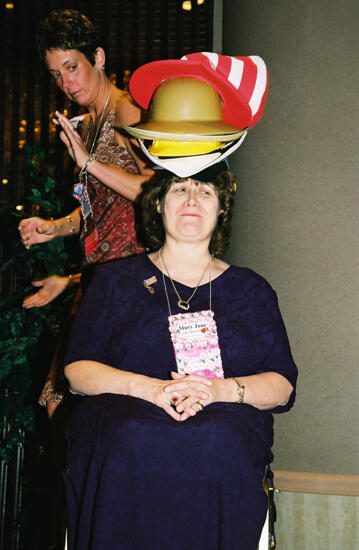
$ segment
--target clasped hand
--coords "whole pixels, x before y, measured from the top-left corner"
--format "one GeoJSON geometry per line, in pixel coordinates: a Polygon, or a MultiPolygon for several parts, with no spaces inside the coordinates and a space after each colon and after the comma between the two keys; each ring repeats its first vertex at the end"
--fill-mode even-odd
{"type": "Polygon", "coordinates": [[[220,391],[220,384],[223,380],[196,375],[187,375],[171,371],[172,381],[164,381],[162,388],[162,395],[159,396],[159,405],[171,416],[176,420],[180,421],[184,421],[202,411],[205,406],[219,400],[220,391]]]}

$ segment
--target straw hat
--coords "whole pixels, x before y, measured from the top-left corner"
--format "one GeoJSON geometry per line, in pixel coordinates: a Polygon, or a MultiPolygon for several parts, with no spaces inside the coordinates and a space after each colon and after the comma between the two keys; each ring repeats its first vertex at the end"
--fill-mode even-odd
{"type": "Polygon", "coordinates": [[[134,127],[124,127],[124,129],[137,138],[144,139],[157,139],[175,141],[218,141],[232,141],[242,135],[243,129],[223,121],[223,111],[220,98],[215,89],[205,81],[191,77],[172,77],[161,83],[155,92],[151,104],[148,122],[138,124],[134,127]]]}

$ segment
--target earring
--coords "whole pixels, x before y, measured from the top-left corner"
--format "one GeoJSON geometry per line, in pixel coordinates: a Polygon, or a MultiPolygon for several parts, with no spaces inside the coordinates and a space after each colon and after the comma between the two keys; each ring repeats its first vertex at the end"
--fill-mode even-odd
{"type": "Polygon", "coordinates": [[[102,66],[102,71],[105,71],[105,65],[102,66]]]}

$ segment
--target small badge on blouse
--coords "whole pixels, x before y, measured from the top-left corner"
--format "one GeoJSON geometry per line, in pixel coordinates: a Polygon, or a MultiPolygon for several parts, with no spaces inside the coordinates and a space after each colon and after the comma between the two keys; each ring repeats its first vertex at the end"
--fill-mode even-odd
{"type": "Polygon", "coordinates": [[[143,283],[145,288],[152,294],[155,292],[151,285],[155,284],[157,281],[157,280],[156,276],[153,276],[149,278],[144,280],[143,283]]]}

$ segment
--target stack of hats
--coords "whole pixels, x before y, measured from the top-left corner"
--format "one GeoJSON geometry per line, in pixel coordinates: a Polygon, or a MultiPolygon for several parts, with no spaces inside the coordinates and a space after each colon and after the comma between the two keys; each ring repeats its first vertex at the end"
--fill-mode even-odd
{"type": "Polygon", "coordinates": [[[181,177],[189,177],[223,160],[235,151],[242,143],[247,133],[261,118],[265,105],[268,83],[268,73],[264,62],[259,56],[231,57],[214,53],[203,52],[188,55],[179,60],[174,59],[157,61],[144,65],[135,71],[130,81],[129,87],[132,97],[144,109],[149,111],[148,121],[132,127],[123,127],[127,132],[138,138],[141,148],[154,164],[181,177]]]}

